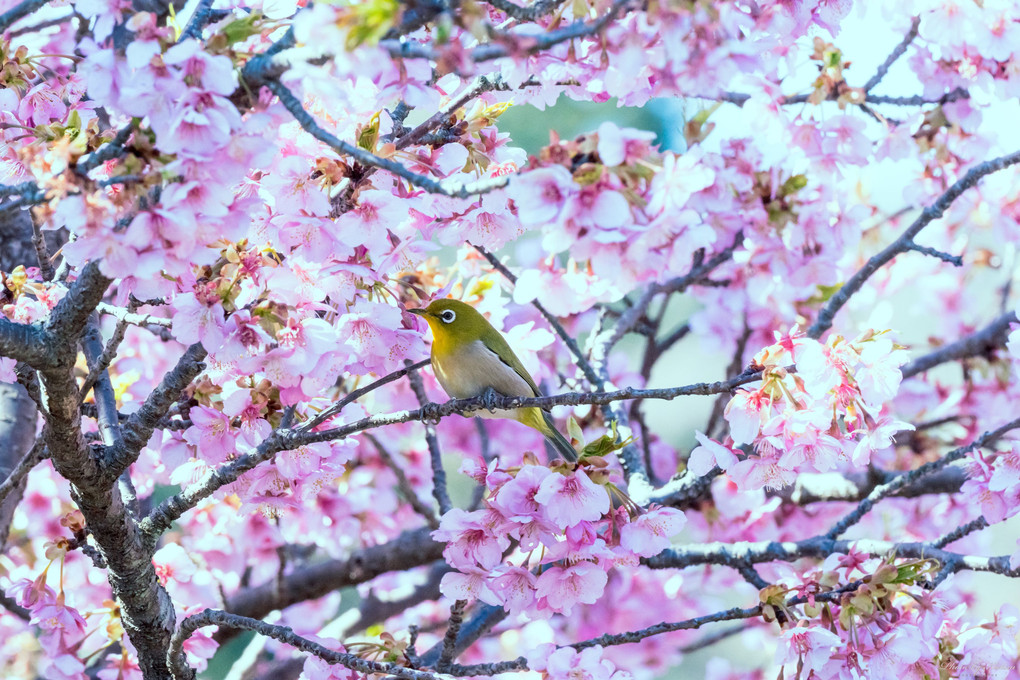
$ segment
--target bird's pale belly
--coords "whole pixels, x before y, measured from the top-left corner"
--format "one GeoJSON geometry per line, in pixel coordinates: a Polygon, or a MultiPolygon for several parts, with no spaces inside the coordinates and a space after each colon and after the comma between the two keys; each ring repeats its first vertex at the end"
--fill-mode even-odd
{"type": "MultiPolygon", "coordinates": [[[[534,396],[534,392],[525,380],[480,341],[475,341],[465,347],[461,347],[454,353],[433,353],[432,364],[437,380],[450,397],[459,399],[480,396],[490,387],[498,393],[508,396],[534,396]]],[[[493,412],[482,410],[472,414],[487,418],[517,418],[516,410],[500,410],[493,412]]]]}

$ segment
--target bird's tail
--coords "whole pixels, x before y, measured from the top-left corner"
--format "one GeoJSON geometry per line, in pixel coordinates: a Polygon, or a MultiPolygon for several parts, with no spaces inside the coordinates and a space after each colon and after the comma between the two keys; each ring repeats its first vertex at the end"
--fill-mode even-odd
{"type": "Polygon", "coordinates": [[[541,430],[553,447],[563,458],[569,462],[575,462],[579,459],[577,452],[566,437],[557,429],[549,413],[545,411],[541,411],[544,426],[541,430]]]}

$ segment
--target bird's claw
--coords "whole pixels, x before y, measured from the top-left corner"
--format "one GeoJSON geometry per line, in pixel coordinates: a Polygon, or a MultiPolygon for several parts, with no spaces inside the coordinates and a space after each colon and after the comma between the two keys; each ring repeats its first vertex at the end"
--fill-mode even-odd
{"type": "Polygon", "coordinates": [[[490,413],[494,413],[497,408],[497,400],[500,395],[492,388],[488,386],[481,396],[482,404],[490,413]]]}
{"type": "Polygon", "coordinates": [[[441,417],[439,404],[429,402],[422,405],[421,408],[422,420],[426,423],[435,425],[440,421],[441,417]]]}

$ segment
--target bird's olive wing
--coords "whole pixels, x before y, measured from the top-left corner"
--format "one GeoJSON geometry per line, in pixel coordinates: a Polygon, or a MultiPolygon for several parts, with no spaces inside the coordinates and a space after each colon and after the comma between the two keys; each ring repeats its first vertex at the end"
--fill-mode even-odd
{"type": "Polygon", "coordinates": [[[502,362],[511,368],[522,378],[527,382],[536,397],[542,396],[535,382],[501,334],[492,327],[482,335],[481,340],[486,347],[500,358],[502,362]]]}

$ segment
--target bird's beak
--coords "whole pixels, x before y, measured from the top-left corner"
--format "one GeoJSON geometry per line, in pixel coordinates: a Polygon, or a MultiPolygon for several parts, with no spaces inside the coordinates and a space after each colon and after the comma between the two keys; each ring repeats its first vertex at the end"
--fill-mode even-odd
{"type": "Polygon", "coordinates": [[[416,315],[424,317],[428,315],[426,309],[422,308],[407,309],[408,312],[416,315]]]}

